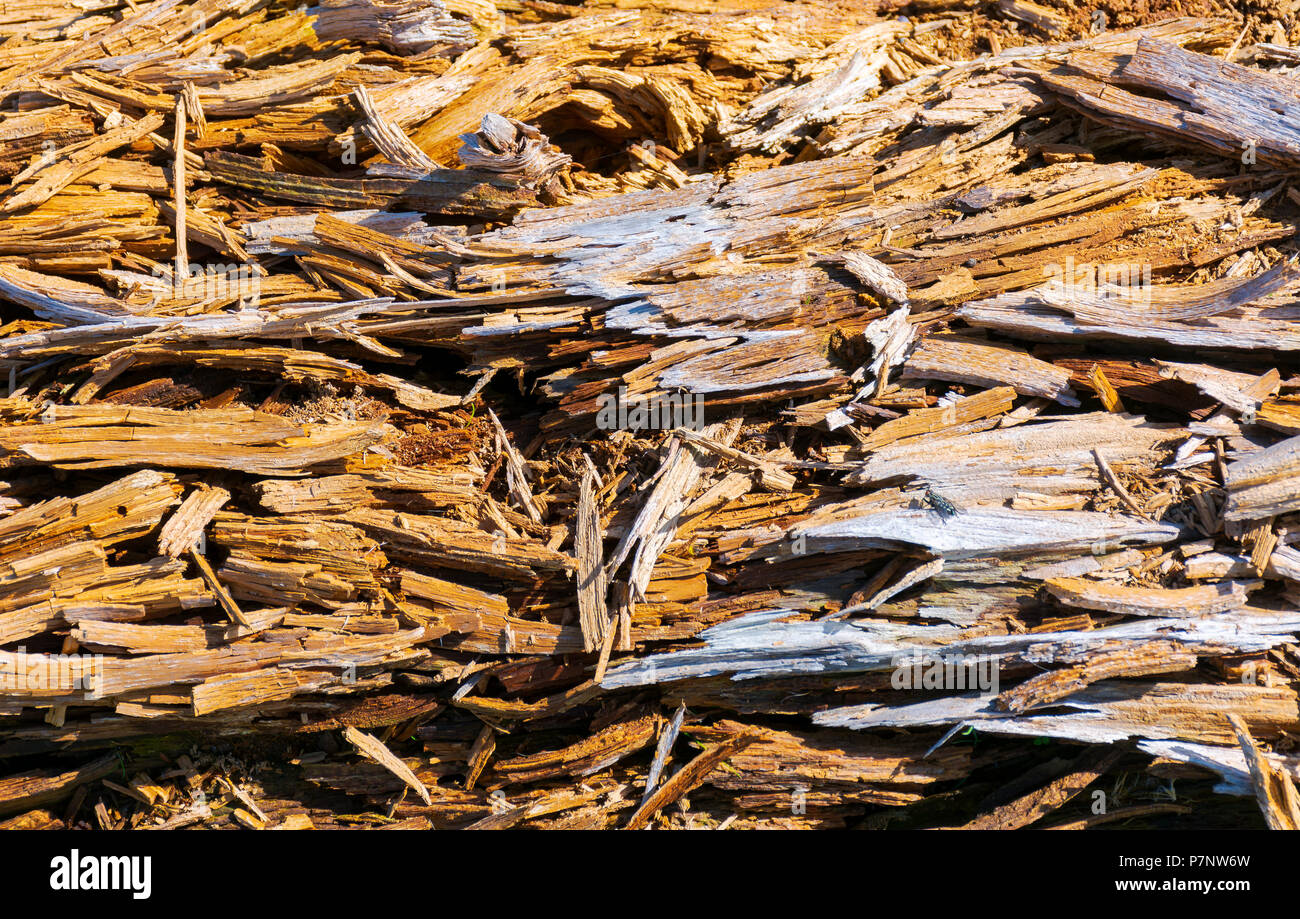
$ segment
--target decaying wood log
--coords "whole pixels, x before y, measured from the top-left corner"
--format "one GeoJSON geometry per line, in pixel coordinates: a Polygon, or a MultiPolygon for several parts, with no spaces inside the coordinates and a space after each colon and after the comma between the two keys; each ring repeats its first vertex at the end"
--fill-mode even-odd
{"type": "Polygon", "coordinates": [[[22,3],[0,16],[0,640],[0,810],[6,826],[291,828],[356,822],[407,828],[966,825],[1090,827],[1119,816],[1197,826],[1203,796],[1088,815],[1075,798],[1095,781],[1140,769],[1218,781],[1218,791],[1256,795],[1267,825],[1295,828],[1300,672],[1299,128],[1290,19],[1168,18],[1147,3],[1123,30],[1100,27],[1063,0],[896,4],[780,2],[325,0],[312,8],[241,0],[22,3]],[[224,754],[196,763],[219,741],[291,770],[304,802],[274,801],[224,754]],[[1064,763],[1030,742],[1047,738],[1089,747],[1064,763]],[[995,753],[977,755],[966,730],[999,736],[995,753]]]}

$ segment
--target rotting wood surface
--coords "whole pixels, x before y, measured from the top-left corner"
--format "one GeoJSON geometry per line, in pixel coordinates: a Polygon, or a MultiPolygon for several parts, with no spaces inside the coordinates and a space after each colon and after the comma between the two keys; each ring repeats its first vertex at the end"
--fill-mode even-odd
{"type": "Polygon", "coordinates": [[[10,4],[0,24],[0,547],[0,827],[391,826],[405,828],[1093,827],[1112,818],[1194,828],[1203,815],[1161,797],[1168,775],[1258,801],[1261,825],[1295,828],[1300,770],[1300,267],[1300,127],[1284,24],[1153,18],[1098,33],[1068,3],[931,4],[911,19],[832,0],[542,3],[507,0],[328,0],[312,8],[262,0],[10,4]],[[1103,820],[1084,803],[1093,782],[1123,775],[1131,793],[1103,820]],[[293,774],[294,797],[272,797],[240,757],[293,774]]]}

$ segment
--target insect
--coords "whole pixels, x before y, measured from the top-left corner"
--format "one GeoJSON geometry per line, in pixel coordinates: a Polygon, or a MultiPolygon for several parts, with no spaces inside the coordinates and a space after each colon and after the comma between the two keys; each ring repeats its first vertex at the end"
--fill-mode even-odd
{"type": "Polygon", "coordinates": [[[947,499],[938,494],[931,489],[927,489],[924,494],[924,501],[942,516],[947,517],[957,514],[957,507],[947,499]]]}

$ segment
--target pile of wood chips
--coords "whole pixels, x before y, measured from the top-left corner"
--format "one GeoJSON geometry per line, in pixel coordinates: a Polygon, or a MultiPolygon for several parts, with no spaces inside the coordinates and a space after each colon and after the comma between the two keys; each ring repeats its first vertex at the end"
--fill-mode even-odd
{"type": "Polygon", "coordinates": [[[1205,18],[1169,18],[1168,4],[1102,4],[1100,18],[1067,4],[797,0],[321,0],[12,0],[0,16],[0,418],[0,826],[491,827],[1179,826],[1300,824],[1300,644],[1300,180],[1300,25],[1291,16],[1243,22],[1227,3],[1183,3],[1205,18]]]}

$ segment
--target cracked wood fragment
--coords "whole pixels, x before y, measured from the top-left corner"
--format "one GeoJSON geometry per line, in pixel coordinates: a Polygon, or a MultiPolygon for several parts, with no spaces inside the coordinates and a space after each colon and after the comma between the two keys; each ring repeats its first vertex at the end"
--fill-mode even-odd
{"type": "Polygon", "coordinates": [[[1082,767],[1021,798],[978,817],[961,827],[966,830],[1017,829],[1029,825],[1059,809],[1097,780],[1116,764],[1123,754],[1121,750],[1084,755],[1082,767]]]}
{"type": "Polygon", "coordinates": [[[1012,408],[1016,392],[1011,386],[1000,386],[980,393],[962,398],[941,407],[917,409],[900,419],[889,421],[872,431],[861,443],[861,450],[875,450],[903,439],[936,432],[944,429],[1006,413],[1012,408]]]}
{"type": "Polygon", "coordinates": [[[511,442],[495,413],[489,408],[488,413],[496,430],[497,446],[505,460],[507,469],[507,477],[513,497],[535,523],[542,523],[542,514],[538,500],[534,495],[529,484],[529,475],[525,461],[520,453],[511,442]]]}
{"type": "Polygon", "coordinates": [[[226,489],[201,483],[199,488],[189,494],[160,530],[158,538],[159,553],[177,559],[198,544],[206,527],[231,497],[231,493],[226,489]]]}
{"type": "MultiPolygon", "coordinates": [[[[64,188],[93,169],[99,159],[120,147],[131,144],[161,127],[165,119],[160,113],[149,113],[137,121],[125,120],[123,124],[106,132],[98,137],[63,151],[63,156],[47,167],[35,173],[36,180],[29,186],[0,202],[0,211],[8,213],[39,205],[47,201],[64,188]]],[[[24,172],[14,177],[14,185],[28,177],[24,172]]]]}
{"type": "Polygon", "coordinates": [[[1182,740],[1200,743],[1227,744],[1234,738],[1223,715],[1239,714],[1259,735],[1274,737],[1292,729],[1299,719],[1296,696],[1292,690],[1243,684],[1209,685],[1112,680],[1096,683],[1070,696],[1064,713],[1008,715],[987,698],[954,696],[939,700],[892,707],[868,705],[826,711],[813,716],[816,724],[857,729],[972,724],[983,732],[1015,736],[1048,737],[1094,744],[1107,744],[1134,737],[1155,740],[1182,740]]]}
{"type": "Polygon", "coordinates": [[[399,127],[388,121],[376,106],[365,86],[359,86],[354,93],[354,98],[366,117],[366,122],[362,124],[361,129],[378,150],[393,164],[428,171],[443,168],[413,143],[399,127]]]}
{"type": "Polygon", "coordinates": [[[184,94],[176,97],[174,112],[174,123],[173,148],[174,152],[173,171],[175,230],[176,240],[175,277],[187,279],[190,275],[190,265],[188,253],[188,237],[186,225],[187,211],[186,165],[184,148],[186,127],[186,103],[184,94]]]}
{"type": "Polygon", "coordinates": [[[1244,721],[1237,715],[1229,713],[1226,717],[1232,728],[1243,753],[1255,788],[1257,801],[1271,830],[1300,830],[1300,796],[1290,775],[1283,771],[1275,770],[1261,753],[1244,721]]]}
{"type": "Polygon", "coordinates": [[[596,474],[591,468],[584,471],[579,492],[574,549],[578,564],[576,572],[580,620],[585,651],[597,650],[604,645],[607,631],[615,627],[609,617],[606,603],[608,586],[603,561],[603,534],[598,507],[595,500],[596,474]]]}
{"type": "MultiPolygon", "coordinates": [[[[606,567],[607,573],[612,577],[630,555],[633,563],[627,581],[633,592],[632,600],[643,599],[655,564],[676,533],[681,514],[689,505],[702,474],[715,464],[703,455],[704,450],[683,446],[682,438],[691,443],[692,432],[679,432],[670,437],[667,457],[663,460],[654,489],[637,512],[637,516],[620,541],[606,567]]],[[[730,444],[739,434],[740,424],[738,420],[709,426],[700,434],[702,447],[706,442],[714,442],[724,449],[730,449],[730,444]]]]}
{"type": "Polygon", "coordinates": [[[269,668],[252,672],[213,677],[205,680],[191,689],[191,710],[196,717],[227,709],[259,705],[291,698],[299,691],[300,681],[292,671],[280,668],[269,668]]]}
{"type": "Polygon", "coordinates": [[[1097,394],[1106,410],[1110,412],[1122,413],[1125,409],[1118,393],[1107,377],[1100,365],[1094,365],[1089,372],[1088,377],[1089,383],[1097,394]]]}
{"type": "Polygon", "coordinates": [[[404,763],[391,753],[385,745],[377,739],[351,726],[346,726],[343,732],[345,739],[355,747],[360,754],[382,766],[389,771],[415,792],[426,805],[431,805],[432,801],[428,789],[404,763]]]}
{"type": "Polygon", "coordinates": [[[1184,588],[1149,588],[1111,584],[1079,578],[1050,578],[1044,583],[1047,590],[1065,605],[1125,615],[1178,617],[1193,618],[1212,615],[1238,609],[1246,605],[1248,591],[1262,586],[1259,582],[1229,581],[1184,588]]]}
{"type": "Polygon", "coordinates": [[[462,146],[457,155],[463,165],[513,178],[530,187],[544,186],[557,171],[572,162],[571,158],[551,145],[548,138],[533,126],[492,112],[484,114],[477,133],[461,135],[462,146]]]}
{"type": "Polygon", "coordinates": [[[861,252],[845,251],[838,254],[847,268],[873,292],[900,305],[908,305],[909,293],[906,283],[887,265],[861,252]]]}
{"type": "Polygon", "coordinates": [[[203,581],[216,598],[218,603],[232,622],[247,628],[252,628],[252,623],[241,609],[204,556],[198,551],[197,547],[191,546],[186,552],[198,571],[203,581]]]}
{"type": "MultiPolygon", "coordinates": [[[[665,652],[624,662],[608,671],[601,685],[613,689],[732,674],[734,679],[755,679],[804,674],[884,671],[890,669],[897,654],[917,652],[927,654],[980,654],[1005,658],[1020,656],[1030,662],[1076,663],[1085,656],[1126,643],[1166,640],[1214,653],[1229,647],[1243,653],[1268,649],[1300,621],[1300,615],[1242,612],[1198,619],[1146,618],[1101,628],[1007,635],[962,635],[958,626],[903,625],[872,618],[848,621],[787,621],[794,611],[780,609],[749,613],[700,632],[701,647],[665,652]]],[[[859,711],[865,717],[888,717],[889,706],[866,706],[859,711]]],[[[854,719],[854,709],[843,709],[837,714],[825,713],[824,718],[854,719]]],[[[1205,691],[1237,692],[1236,686],[1210,686],[1205,691]]],[[[954,710],[965,710],[968,704],[961,701],[954,710]]],[[[942,716],[944,706],[938,705],[935,715],[942,716]]]]}
{"type": "Polygon", "coordinates": [[[484,724],[477,737],[470,751],[464,788],[471,791],[496,751],[496,733],[490,725],[484,724]]]}
{"type": "Polygon", "coordinates": [[[1174,643],[1154,641],[1097,653],[1087,661],[1057,670],[1047,671],[1001,693],[997,700],[997,706],[1014,713],[1049,705],[1067,697],[1098,681],[1122,677],[1147,676],[1193,670],[1198,662],[1197,654],[1174,643]]]}
{"type": "Polygon", "coordinates": [[[75,769],[58,772],[47,769],[34,770],[0,779],[0,814],[9,814],[29,810],[60,801],[74,793],[76,789],[110,775],[121,766],[115,754],[98,758],[75,769]]]}
{"type": "Polygon", "coordinates": [[[797,524],[791,533],[807,540],[808,551],[830,553],[870,548],[918,547],[945,559],[955,559],[1090,549],[1096,545],[1114,549],[1130,544],[1160,544],[1176,540],[1179,531],[1173,526],[1085,511],[1034,511],[987,506],[962,509],[948,517],[930,508],[884,507],[851,513],[823,522],[815,516],[797,524]]]}
{"type": "Polygon", "coordinates": [[[1228,497],[1223,513],[1226,520],[1257,520],[1281,515],[1300,508],[1300,491],[1296,487],[1296,481],[1300,474],[1300,437],[1292,437],[1227,465],[1225,480],[1228,497]]]}
{"type": "Polygon", "coordinates": [[[656,715],[641,715],[619,721],[570,746],[560,749],[495,761],[491,767],[492,778],[511,783],[529,783],[566,775],[582,777],[594,774],[646,747],[654,740],[656,727],[663,721],[656,715]]]}
{"type": "Polygon", "coordinates": [[[987,387],[1010,386],[1022,395],[1050,398],[1067,406],[1079,406],[1079,399],[1069,386],[1071,376],[1068,371],[1036,358],[1013,346],[935,336],[923,339],[906,359],[902,375],[904,379],[932,379],[974,384],[987,387]]]}
{"type": "Polygon", "coordinates": [[[624,828],[630,830],[643,829],[660,810],[679,799],[705,780],[712,771],[732,756],[759,740],[758,734],[741,734],[714,745],[698,755],[656,789],[650,797],[634,811],[624,828]]]}

